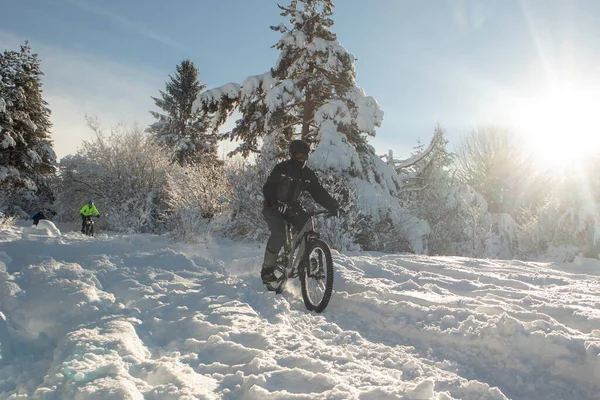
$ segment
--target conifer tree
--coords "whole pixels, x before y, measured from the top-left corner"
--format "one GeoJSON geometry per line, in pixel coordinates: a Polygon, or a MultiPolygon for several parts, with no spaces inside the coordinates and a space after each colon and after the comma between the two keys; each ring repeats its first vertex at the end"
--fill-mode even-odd
{"type": "MultiPolygon", "coordinates": [[[[368,143],[368,136],[375,136],[375,130],[383,121],[383,113],[375,99],[367,95],[356,85],[355,57],[344,48],[330,29],[334,23],[332,17],[334,4],[331,0],[292,0],[288,7],[280,6],[282,16],[290,21],[288,25],[282,23],[271,28],[282,35],[275,47],[281,52],[277,61],[269,72],[249,77],[240,84],[230,84],[202,93],[196,106],[214,114],[217,125],[237,107],[241,115],[234,128],[224,136],[238,142],[239,146],[233,152],[246,156],[257,152],[261,158],[269,156],[263,151],[262,142],[275,144],[279,160],[287,156],[287,145],[292,139],[301,138],[311,144],[313,150],[308,164],[320,173],[324,186],[337,196],[342,204],[350,204],[343,199],[351,194],[357,198],[348,211],[349,231],[373,229],[382,220],[399,223],[400,205],[397,196],[402,183],[393,168],[382,161],[368,143]],[[373,222],[368,225],[357,227],[358,219],[368,217],[373,222]]],[[[362,243],[363,247],[369,248],[369,243],[362,243]]]]}
{"type": "Polygon", "coordinates": [[[37,54],[32,54],[29,44],[25,42],[18,51],[5,50],[0,57],[0,207],[11,213],[25,215],[43,206],[48,206],[54,200],[49,185],[50,180],[56,175],[56,157],[50,135],[50,110],[47,103],[42,97],[40,61],[37,54]]]}
{"type": "Polygon", "coordinates": [[[419,214],[423,216],[423,213],[430,211],[430,205],[434,200],[438,196],[447,190],[451,182],[450,172],[449,168],[454,160],[454,155],[448,152],[446,148],[448,141],[445,137],[445,131],[438,125],[435,129],[434,135],[428,148],[424,149],[420,145],[414,152],[413,157],[419,159],[415,163],[402,169],[401,173],[403,177],[403,187],[400,195],[411,202],[415,207],[419,209],[419,214]]]}
{"type": "Polygon", "coordinates": [[[381,124],[383,114],[374,98],[366,96],[362,90],[356,86],[354,66],[355,58],[337,41],[337,37],[330,29],[334,23],[331,17],[334,5],[331,0],[293,0],[288,7],[280,6],[282,16],[290,20],[289,28],[283,23],[270,28],[282,34],[281,39],[274,47],[280,50],[280,56],[274,67],[267,73],[250,77],[236,87],[239,93],[235,93],[235,83],[206,92],[203,97],[204,107],[215,111],[219,102],[227,104],[230,110],[237,105],[242,116],[228,136],[232,140],[240,141],[240,146],[233,152],[245,155],[260,151],[260,141],[266,134],[276,134],[276,142],[283,151],[287,142],[297,136],[310,143],[320,143],[320,132],[323,125],[329,127],[331,122],[344,140],[360,153],[368,151],[367,136],[375,134],[375,128],[381,124]]]}
{"type": "Polygon", "coordinates": [[[163,110],[163,113],[151,111],[151,115],[158,120],[149,127],[148,131],[153,134],[157,143],[167,149],[172,161],[182,166],[196,164],[202,160],[211,159],[216,159],[216,144],[217,138],[215,134],[210,133],[200,110],[192,110],[192,105],[197,96],[206,87],[198,81],[198,70],[190,60],[185,60],[176,67],[176,75],[167,82],[165,91],[160,91],[160,98],[153,97],[156,106],[163,110]]]}

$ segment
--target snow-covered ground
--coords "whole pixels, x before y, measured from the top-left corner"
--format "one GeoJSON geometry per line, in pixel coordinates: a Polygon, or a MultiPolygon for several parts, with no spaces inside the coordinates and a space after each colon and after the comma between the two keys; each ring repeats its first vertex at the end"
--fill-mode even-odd
{"type": "Polygon", "coordinates": [[[320,315],[306,311],[297,289],[280,295],[265,292],[258,279],[262,247],[217,239],[195,246],[179,244],[160,236],[100,234],[94,239],[62,228],[62,234],[43,222],[39,229],[19,225],[0,232],[0,337],[2,353],[0,368],[0,399],[398,399],[533,399],[600,399],[600,262],[580,258],[571,264],[558,264],[366,253],[334,254],[336,269],[334,294],[328,308],[320,315]]]}

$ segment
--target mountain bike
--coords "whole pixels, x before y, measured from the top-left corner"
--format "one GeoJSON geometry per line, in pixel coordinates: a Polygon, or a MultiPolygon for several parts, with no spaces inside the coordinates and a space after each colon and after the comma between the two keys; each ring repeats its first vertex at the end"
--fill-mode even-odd
{"type": "Polygon", "coordinates": [[[90,215],[85,217],[84,230],[84,234],[88,236],[94,236],[94,225],[93,216],[90,215]]]}
{"type": "Polygon", "coordinates": [[[288,279],[299,277],[304,304],[309,311],[322,312],[328,304],[332,295],[334,271],[330,249],[327,243],[320,238],[320,234],[315,231],[314,217],[318,215],[327,214],[331,216],[326,210],[309,213],[310,218],[301,230],[294,235],[290,221],[285,220],[286,241],[278,256],[277,265],[274,270],[278,281],[266,285],[268,290],[282,293],[286,286],[288,279]]]}

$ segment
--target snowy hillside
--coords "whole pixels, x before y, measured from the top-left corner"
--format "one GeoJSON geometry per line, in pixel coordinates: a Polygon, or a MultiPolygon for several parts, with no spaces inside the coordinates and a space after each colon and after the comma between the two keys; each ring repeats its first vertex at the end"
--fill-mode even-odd
{"type": "Polygon", "coordinates": [[[333,298],[323,314],[307,313],[299,293],[267,294],[258,280],[262,248],[216,239],[199,246],[176,244],[161,236],[101,234],[91,239],[59,225],[62,231],[18,226],[0,232],[0,311],[5,319],[0,320],[0,337],[3,357],[0,366],[0,399],[437,399],[523,399],[532,400],[569,399],[598,399],[600,383],[600,263],[583,259],[564,265],[442,257],[356,253],[333,255],[337,270],[333,298]]]}

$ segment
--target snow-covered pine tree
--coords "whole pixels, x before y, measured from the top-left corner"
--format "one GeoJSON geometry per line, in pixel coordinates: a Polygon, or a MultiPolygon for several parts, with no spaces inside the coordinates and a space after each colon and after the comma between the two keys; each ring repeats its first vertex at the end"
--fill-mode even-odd
{"type": "Polygon", "coordinates": [[[403,186],[400,192],[399,197],[410,213],[428,222],[430,229],[428,237],[429,250],[437,254],[445,254],[445,250],[450,244],[450,238],[458,239],[458,232],[463,231],[454,228],[456,216],[447,206],[453,180],[451,167],[454,155],[446,150],[447,141],[443,127],[436,125],[430,144],[425,150],[422,146],[418,147],[409,159],[395,163],[395,167],[403,181],[403,186]]]}
{"type": "Polygon", "coordinates": [[[483,196],[472,187],[460,182],[455,176],[455,166],[452,162],[455,156],[445,149],[447,142],[442,128],[437,126],[429,146],[425,150],[420,144],[408,159],[395,159],[391,151],[386,155],[381,156],[388,164],[392,165],[402,179],[403,185],[399,195],[400,200],[406,207],[408,215],[413,215],[428,223],[427,244],[429,254],[442,255],[482,256],[510,258],[517,252],[517,225],[508,214],[489,214],[487,203],[483,196]]]}
{"type": "MultiPolygon", "coordinates": [[[[356,84],[355,57],[344,48],[330,29],[333,25],[333,3],[329,0],[292,0],[287,7],[280,6],[282,16],[289,19],[289,26],[282,24],[271,28],[283,35],[275,46],[281,53],[271,72],[249,77],[240,84],[230,84],[205,92],[198,99],[197,107],[215,112],[221,118],[237,106],[242,116],[227,137],[240,143],[234,153],[240,153],[244,156],[261,152],[264,136],[271,135],[280,159],[287,155],[286,148],[290,140],[299,137],[312,144],[313,151],[308,164],[316,170],[326,187],[337,189],[334,194],[344,204],[349,204],[343,199],[351,193],[358,197],[348,211],[349,231],[362,233],[361,237],[368,238],[367,230],[373,230],[380,221],[389,220],[394,224],[401,224],[401,209],[397,196],[401,183],[393,168],[382,161],[368,143],[368,136],[374,136],[383,119],[383,113],[374,98],[367,96],[356,84]]],[[[424,250],[417,243],[420,238],[409,239],[417,251],[424,250]]],[[[362,248],[373,248],[367,240],[361,242],[362,248]]],[[[384,242],[375,248],[386,248],[384,242]]]]}
{"type": "Polygon", "coordinates": [[[418,215],[425,218],[430,211],[428,204],[435,200],[438,195],[446,189],[450,183],[452,171],[450,169],[454,156],[446,150],[447,141],[443,128],[438,125],[435,129],[433,137],[427,149],[423,149],[422,145],[415,149],[411,158],[414,162],[410,163],[406,159],[401,167],[400,165],[395,166],[403,181],[403,186],[399,197],[411,204],[410,207],[416,209],[418,215]]]}
{"type": "Polygon", "coordinates": [[[50,205],[54,199],[49,183],[56,173],[56,157],[50,135],[50,110],[47,102],[42,98],[41,70],[38,55],[31,52],[30,45],[26,41],[19,51],[4,50],[0,57],[0,208],[9,213],[25,217],[41,207],[50,205]]]}
{"type": "Polygon", "coordinates": [[[166,91],[160,91],[160,98],[152,97],[155,103],[164,113],[150,111],[151,115],[158,120],[147,129],[150,133],[154,135],[156,142],[167,150],[172,161],[182,166],[196,164],[201,161],[216,161],[217,135],[209,130],[201,110],[193,110],[192,105],[197,96],[206,87],[198,81],[199,71],[191,60],[184,60],[176,68],[175,77],[169,76],[170,80],[166,84],[166,91]]]}

